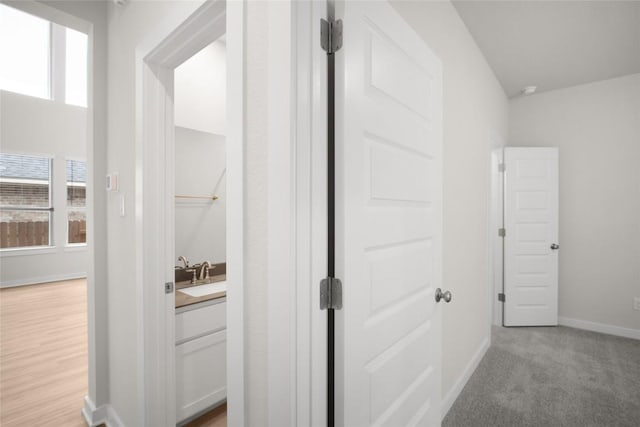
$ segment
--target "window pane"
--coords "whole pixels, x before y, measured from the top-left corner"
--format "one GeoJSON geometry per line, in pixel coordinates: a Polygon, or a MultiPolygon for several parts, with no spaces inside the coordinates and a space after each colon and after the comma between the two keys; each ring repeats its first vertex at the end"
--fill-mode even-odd
{"type": "Polygon", "coordinates": [[[50,207],[50,179],[51,159],[45,157],[41,157],[0,153],[0,205],[14,207],[41,207],[45,208],[50,207]]]}
{"type": "Polygon", "coordinates": [[[68,243],[73,244],[86,243],[86,211],[69,211],[68,222],[68,243]]]}
{"type": "Polygon", "coordinates": [[[86,207],[86,161],[68,160],[66,162],[67,190],[67,207],[86,207]]]}
{"type": "Polygon", "coordinates": [[[66,77],[65,86],[66,90],[65,99],[66,103],[86,107],[87,105],[87,57],[88,37],[86,34],[67,28],[66,29],[66,77]]]}
{"type": "Polygon", "coordinates": [[[50,222],[51,216],[49,212],[39,212],[1,209],[0,212],[0,248],[11,248],[41,246],[45,246],[49,245],[50,237],[50,222]]]}
{"type": "Polygon", "coordinates": [[[50,62],[50,22],[5,5],[0,3],[0,89],[43,98],[50,98],[49,82],[50,62]]]}

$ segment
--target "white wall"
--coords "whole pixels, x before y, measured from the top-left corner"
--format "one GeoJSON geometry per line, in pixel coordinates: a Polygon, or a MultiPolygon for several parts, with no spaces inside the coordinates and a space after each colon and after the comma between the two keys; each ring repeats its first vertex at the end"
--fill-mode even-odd
{"type": "Polygon", "coordinates": [[[226,46],[223,41],[217,40],[177,67],[174,74],[174,88],[175,122],[176,126],[193,129],[214,134],[225,135],[226,113],[226,46]]]}
{"type": "Polygon", "coordinates": [[[86,276],[87,251],[85,247],[67,248],[66,202],[66,159],[86,160],[87,137],[86,118],[86,108],[67,105],[60,101],[46,100],[4,91],[0,91],[0,150],[10,153],[43,155],[53,157],[53,201],[54,210],[52,226],[54,249],[29,250],[29,255],[18,255],[22,251],[5,251],[0,254],[0,287],[38,283],[86,276]]]}
{"type": "Polygon", "coordinates": [[[489,189],[489,169],[491,148],[500,144],[507,134],[508,103],[502,88],[453,6],[448,2],[393,1],[393,5],[443,62],[444,98],[444,177],[443,288],[452,291],[453,301],[443,308],[443,341],[442,382],[443,408],[445,412],[455,399],[490,341],[490,297],[492,285],[489,281],[489,239],[488,235],[489,189]]]}
{"type": "Polygon", "coordinates": [[[559,146],[560,164],[560,202],[559,317],[640,330],[640,311],[632,311],[632,299],[640,294],[640,73],[619,78],[514,99],[510,100],[509,146],[559,146]]]}
{"type": "Polygon", "coordinates": [[[176,126],[175,133],[175,144],[176,148],[175,163],[176,174],[175,189],[176,195],[206,196],[215,195],[219,198],[215,201],[195,199],[176,199],[175,207],[176,257],[183,255],[193,264],[208,261],[212,263],[226,262],[226,162],[225,137],[176,126]]]}

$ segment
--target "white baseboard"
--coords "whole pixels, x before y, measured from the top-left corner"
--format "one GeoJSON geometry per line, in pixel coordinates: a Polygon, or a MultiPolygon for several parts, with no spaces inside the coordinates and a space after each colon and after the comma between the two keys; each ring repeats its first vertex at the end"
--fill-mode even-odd
{"type": "Polygon", "coordinates": [[[78,272],[76,273],[65,274],[59,275],[54,275],[37,277],[22,279],[15,280],[5,281],[0,282],[0,288],[6,288],[39,284],[61,281],[77,279],[88,277],[87,276],[86,272],[78,272]]]}
{"type": "Polygon", "coordinates": [[[490,346],[490,338],[486,337],[483,341],[451,389],[443,398],[441,404],[441,409],[442,419],[444,419],[450,409],[460,394],[466,384],[478,366],[490,346]]]}
{"type": "Polygon", "coordinates": [[[105,423],[107,427],[125,427],[124,423],[122,422],[117,414],[111,405],[108,405],[107,412],[107,418],[106,423],[105,423]]]}
{"type": "Polygon", "coordinates": [[[85,396],[84,401],[84,406],[82,410],[82,414],[88,427],[94,427],[101,424],[105,424],[108,427],[124,427],[124,425],[111,405],[106,404],[96,408],[95,405],[88,396],[85,396]]]}
{"type": "Polygon", "coordinates": [[[562,317],[558,317],[558,323],[561,325],[596,332],[640,340],[640,329],[635,329],[611,325],[576,319],[562,317]]]}
{"type": "Polygon", "coordinates": [[[82,414],[88,426],[91,427],[96,426],[100,424],[106,423],[107,417],[107,405],[102,405],[98,408],[95,407],[95,405],[89,396],[85,396],[84,401],[84,406],[82,410],[82,414]]]}

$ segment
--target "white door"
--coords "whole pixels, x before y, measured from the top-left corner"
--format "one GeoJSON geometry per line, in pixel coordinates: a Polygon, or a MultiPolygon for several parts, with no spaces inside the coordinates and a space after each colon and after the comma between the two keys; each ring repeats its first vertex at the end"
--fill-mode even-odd
{"type": "Polygon", "coordinates": [[[343,48],[336,53],[336,167],[337,275],[343,282],[343,309],[336,312],[336,424],[350,427],[367,426],[440,426],[441,374],[441,311],[447,307],[434,301],[435,288],[441,287],[442,185],[442,71],[440,61],[402,18],[385,1],[341,2],[335,16],[343,21],[343,48]]]}
{"type": "Polygon", "coordinates": [[[505,261],[505,282],[504,326],[540,326],[557,325],[558,311],[558,162],[558,148],[523,148],[507,147],[505,151],[505,213],[504,220],[506,232],[504,249],[505,261]]]}

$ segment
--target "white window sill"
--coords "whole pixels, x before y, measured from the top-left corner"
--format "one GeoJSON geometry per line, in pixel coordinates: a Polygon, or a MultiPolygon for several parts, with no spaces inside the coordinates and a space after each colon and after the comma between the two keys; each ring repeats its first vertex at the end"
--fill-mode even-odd
{"type": "Polygon", "coordinates": [[[0,249],[0,257],[26,256],[29,255],[38,255],[54,253],[58,250],[55,246],[44,246],[42,247],[34,247],[16,248],[12,248],[0,249]]]}
{"type": "Polygon", "coordinates": [[[67,252],[77,252],[86,251],[87,249],[87,244],[85,243],[83,244],[69,244],[64,247],[64,251],[67,252]]]}

